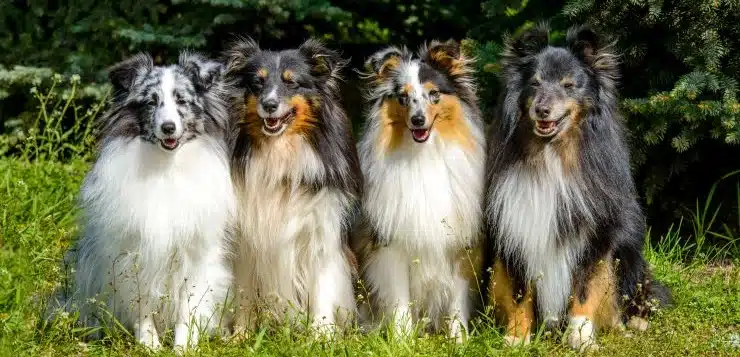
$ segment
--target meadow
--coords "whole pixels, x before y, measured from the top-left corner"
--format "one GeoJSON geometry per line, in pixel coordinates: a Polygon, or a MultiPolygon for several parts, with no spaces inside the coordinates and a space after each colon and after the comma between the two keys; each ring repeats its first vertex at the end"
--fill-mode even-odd
{"type": "MultiPolygon", "coordinates": [[[[90,124],[101,112],[105,98],[93,106],[76,103],[73,95],[49,93],[34,93],[38,103],[38,114],[33,129],[0,160],[0,356],[118,356],[175,355],[167,349],[154,354],[135,344],[133,338],[113,325],[108,337],[101,341],[85,341],[91,330],[74,325],[75,314],[62,314],[50,322],[42,318],[46,299],[54,290],[65,285],[69,277],[62,263],[63,254],[78,237],[76,200],[80,183],[94,156],[94,133],[90,124]]],[[[675,302],[672,307],[657,311],[647,332],[615,331],[600,335],[601,348],[591,354],[607,356],[671,356],[700,355],[709,356],[740,355],[740,238],[733,236],[733,231],[715,221],[720,205],[737,205],[740,200],[740,185],[734,197],[716,197],[713,189],[668,230],[661,232],[649,231],[645,238],[646,254],[656,277],[671,288],[675,302]]],[[[469,340],[459,346],[439,336],[422,335],[410,340],[389,340],[379,332],[363,333],[355,329],[333,340],[325,340],[281,326],[261,328],[248,338],[239,342],[226,339],[202,340],[195,355],[208,356],[278,355],[301,356],[412,356],[573,355],[577,354],[562,344],[558,332],[539,331],[532,345],[515,348],[505,347],[501,330],[488,317],[480,317],[474,322],[469,340]]],[[[74,92],[78,78],[59,80],[68,81],[74,92]]],[[[730,174],[721,183],[733,182],[737,177],[730,174]]]]}

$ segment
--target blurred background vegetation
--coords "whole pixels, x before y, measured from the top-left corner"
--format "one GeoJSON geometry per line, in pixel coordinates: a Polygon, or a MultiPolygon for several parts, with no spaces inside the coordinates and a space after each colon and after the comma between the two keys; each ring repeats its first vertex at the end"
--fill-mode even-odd
{"type": "MultiPolygon", "coordinates": [[[[497,61],[504,35],[517,33],[541,21],[549,21],[555,31],[551,39],[555,43],[562,40],[568,25],[590,23],[612,35],[622,56],[622,105],[631,131],[634,171],[651,226],[663,229],[681,217],[702,212],[716,223],[716,241],[738,236],[740,186],[735,178],[719,180],[740,167],[740,106],[737,93],[740,76],[740,0],[623,0],[607,1],[585,0],[556,1],[532,0],[446,1],[419,0],[403,1],[379,0],[221,0],[123,1],[69,0],[65,1],[11,0],[0,3],[0,155],[19,155],[21,143],[33,139],[40,118],[50,110],[63,118],[53,124],[85,132],[78,119],[95,117],[108,94],[104,68],[138,51],[149,51],[160,64],[172,60],[180,49],[190,48],[215,56],[237,35],[251,35],[267,48],[293,47],[311,35],[322,39],[352,59],[352,68],[360,68],[365,57],[386,44],[403,44],[415,49],[423,40],[452,38],[465,41],[465,48],[478,58],[481,105],[490,114],[499,92],[497,61]],[[727,203],[704,207],[710,189],[716,202],[727,203]],[[41,108],[49,103],[61,103],[59,107],[41,108]]],[[[361,123],[361,101],[356,74],[348,68],[344,102],[356,124],[361,123]]],[[[82,155],[71,149],[67,155],[82,155]]]]}

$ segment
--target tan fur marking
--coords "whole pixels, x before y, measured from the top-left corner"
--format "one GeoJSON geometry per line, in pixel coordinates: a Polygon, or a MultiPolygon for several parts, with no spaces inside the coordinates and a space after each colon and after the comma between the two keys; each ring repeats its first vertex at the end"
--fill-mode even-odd
{"type": "Polygon", "coordinates": [[[441,48],[432,49],[430,56],[433,61],[453,75],[466,75],[469,71],[465,65],[465,62],[458,58],[451,57],[448,52],[441,48]]]}
{"type": "Polygon", "coordinates": [[[380,146],[378,147],[384,148],[388,151],[392,151],[401,144],[403,137],[407,130],[406,123],[406,118],[408,115],[408,110],[395,100],[391,99],[383,101],[380,111],[380,117],[383,129],[380,133],[380,146]]]}
{"type": "Polygon", "coordinates": [[[412,85],[407,83],[406,85],[405,83],[401,90],[401,93],[405,93],[405,94],[409,95],[413,94],[414,90],[412,85]]]}
{"type": "Polygon", "coordinates": [[[580,128],[582,117],[583,109],[579,103],[573,100],[568,100],[565,105],[566,109],[570,114],[568,128],[564,131],[557,134],[557,140],[554,141],[554,147],[560,156],[563,162],[563,168],[566,174],[579,171],[580,161],[580,144],[582,132],[580,128]]]}
{"type": "Polygon", "coordinates": [[[464,111],[459,99],[455,96],[445,94],[441,94],[438,104],[429,104],[426,111],[427,117],[434,121],[432,130],[436,131],[444,141],[450,141],[458,143],[465,151],[474,151],[474,146],[471,137],[471,132],[464,120],[464,111]]]}
{"type": "Polygon", "coordinates": [[[506,325],[506,335],[524,339],[532,332],[535,319],[533,298],[531,289],[527,289],[524,296],[518,304],[514,298],[514,288],[502,262],[498,260],[494,266],[493,277],[489,284],[489,304],[493,306],[496,314],[496,318],[506,325]]]}
{"type": "Polygon", "coordinates": [[[258,145],[260,139],[264,137],[262,130],[263,121],[259,116],[257,110],[258,100],[256,96],[249,94],[245,99],[242,110],[242,118],[240,122],[243,131],[244,129],[250,137],[256,140],[258,145]]]}
{"type": "Polygon", "coordinates": [[[379,76],[384,77],[392,70],[400,66],[401,62],[399,57],[395,56],[392,56],[386,60],[380,67],[378,74],[379,76]]]}
{"type": "Polygon", "coordinates": [[[285,70],[282,74],[282,79],[285,81],[290,81],[294,80],[295,75],[293,71],[291,70],[285,70]]]}
{"type": "Polygon", "coordinates": [[[257,71],[256,75],[261,78],[265,78],[267,77],[269,73],[267,69],[266,68],[262,68],[257,71]]]}
{"type": "Polygon", "coordinates": [[[286,134],[291,135],[297,134],[298,135],[307,135],[310,131],[315,129],[317,121],[314,111],[311,105],[305,97],[301,95],[295,95],[290,99],[289,104],[293,109],[295,113],[292,123],[290,123],[286,131],[286,134]]]}
{"type": "Polygon", "coordinates": [[[585,302],[576,297],[572,301],[569,314],[571,317],[576,316],[583,316],[594,322],[598,328],[610,328],[618,326],[621,323],[616,293],[616,283],[611,259],[597,262],[588,282],[585,302]]]}

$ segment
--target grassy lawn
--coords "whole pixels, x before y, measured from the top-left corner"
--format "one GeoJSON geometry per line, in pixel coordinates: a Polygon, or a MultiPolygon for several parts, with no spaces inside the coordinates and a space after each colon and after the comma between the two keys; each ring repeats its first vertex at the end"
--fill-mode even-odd
{"type": "MultiPolygon", "coordinates": [[[[83,343],[85,330],[73,328],[71,317],[46,324],[40,320],[41,302],[65,277],[59,264],[63,253],[75,238],[77,233],[75,201],[79,185],[88,166],[84,162],[60,163],[29,163],[20,160],[0,159],[0,356],[45,355],[81,356],[89,355],[128,356],[148,355],[147,351],[133,344],[133,340],[125,335],[87,344],[83,343]]],[[[599,336],[602,348],[593,355],[616,356],[631,356],[740,355],[740,257],[718,261],[699,254],[688,260],[685,253],[692,247],[676,245],[677,239],[673,234],[664,234],[660,244],[648,249],[648,256],[658,279],[664,281],[673,291],[675,304],[673,308],[658,312],[647,332],[615,332],[599,336]]],[[[458,346],[438,336],[424,336],[407,342],[390,342],[378,334],[349,333],[346,337],[330,342],[322,341],[282,329],[262,330],[254,336],[239,343],[219,340],[203,341],[197,354],[207,356],[279,355],[312,356],[316,355],[375,356],[379,355],[470,356],[509,355],[576,355],[560,343],[557,334],[543,333],[532,345],[517,349],[504,347],[501,332],[488,322],[478,322],[470,341],[458,346]]],[[[167,350],[157,355],[175,355],[167,350]]]]}

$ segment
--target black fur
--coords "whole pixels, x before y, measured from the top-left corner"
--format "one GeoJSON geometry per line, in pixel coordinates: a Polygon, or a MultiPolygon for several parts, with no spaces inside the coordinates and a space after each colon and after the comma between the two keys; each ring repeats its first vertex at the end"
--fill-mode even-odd
{"type": "MultiPolygon", "coordinates": [[[[642,252],[645,229],[645,220],[637,200],[637,195],[630,170],[629,152],[625,139],[625,129],[618,108],[618,94],[616,88],[618,76],[618,63],[609,43],[604,41],[592,30],[586,27],[571,28],[568,32],[565,48],[548,46],[549,29],[544,24],[508,41],[502,58],[504,91],[490,138],[487,171],[488,192],[487,207],[491,207],[490,202],[502,179],[502,174],[514,165],[529,161],[534,154],[531,143],[535,142],[534,147],[542,148],[546,141],[534,135],[528,99],[534,98],[532,105],[564,95],[584,109],[578,139],[578,171],[582,183],[579,187],[586,201],[586,212],[574,205],[558,208],[557,243],[562,246],[580,237],[575,232],[585,232],[587,242],[576,266],[571,268],[574,273],[574,296],[585,299],[588,278],[597,262],[611,254],[618,263],[617,272],[619,297],[627,297],[623,302],[625,318],[633,315],[646,316],[649,312],[650,299],[658,298],[664,305],[669,299],[667,290],[652,279],[642,252]],[[574,85],[565,90],[553,84],[546,88],[544,83],[554,83],[570,73],[574,85]],[[535,73],[542,78],[542,89],[536,81],[535,73]]],[[[504,231],[497,226],[499,212],[488,211],[487,220],[487,237],[491,254],[505,263],[509,274],[521,290],[528,284],[524,273],[526,260],[538,257],[522,257],[516,252],[506,255],[504,231]]],[[[491,267],[493,258],[487,262],[491,267]]]]}

